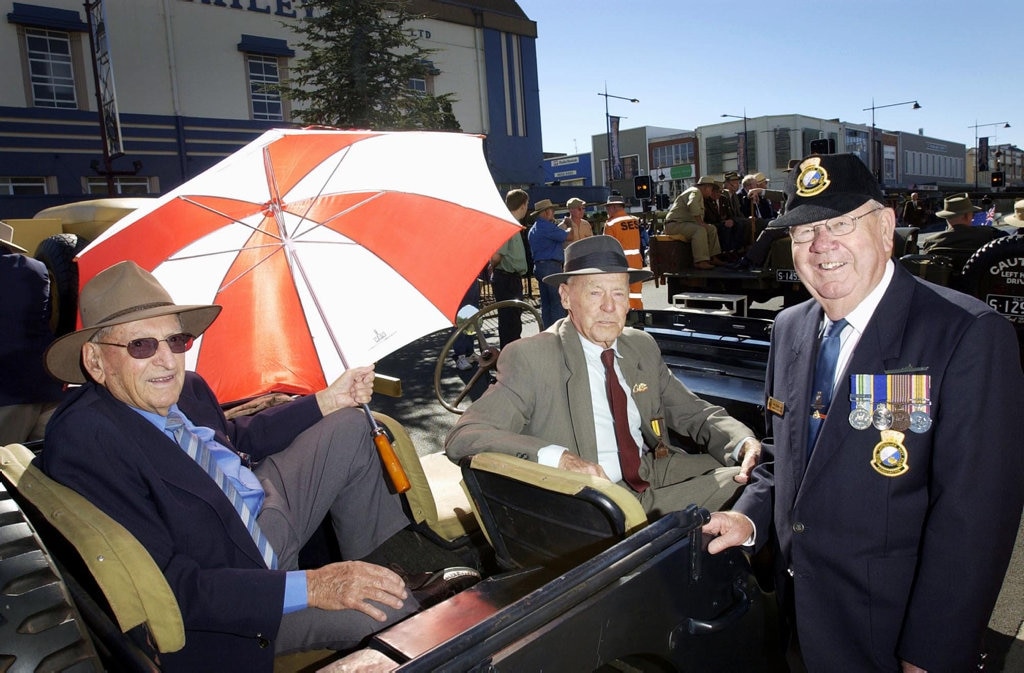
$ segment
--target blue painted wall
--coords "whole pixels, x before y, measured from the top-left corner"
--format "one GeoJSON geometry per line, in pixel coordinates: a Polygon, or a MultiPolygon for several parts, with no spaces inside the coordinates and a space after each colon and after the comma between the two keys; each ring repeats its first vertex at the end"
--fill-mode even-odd
{"type": "Polygon", "coordinates": [[[502,57],[502,40],[510,38],[509,34],[490,29],[484,29],[484,36],[489,132],[485,144],[487,159],[494,179],[501,190],[513,185],[533,185],[543,183],[541,124],[537,67],[536,42],[534,38],[519,37],[522,66],[523,94],[523,108],[526,118],[526,134],[522,136],[509,136],[506,126],[506,105],[515,111],[517,106],[506,98],[502,57]]]}

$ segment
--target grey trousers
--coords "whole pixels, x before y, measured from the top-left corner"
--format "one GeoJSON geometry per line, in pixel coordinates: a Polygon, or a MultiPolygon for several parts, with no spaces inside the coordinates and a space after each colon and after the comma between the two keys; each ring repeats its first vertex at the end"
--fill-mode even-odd
{"type": "MultiPolygon", "coordinates": [[[[277,554],[280,569],[296,570],[299,551],[329,512],[343,558],[351,561],[364,557],[397,532],[410,524],[398,496],[389,492],[364,413],[357,409],[346,409],[332,413],[299,435],[287,449],[264,460],[254,470],[267,495],[257,521],[277,554]]],[[[417,610],[416,601],[410,597],[400,611],[380,606],[389,616],[387,623],[381,623],[356,610],[329,611],[310,608],[284,615],[275,643],[277,653],[311,649],[351,649],[369,635],[417,610]]]]}
{"type": "Polygon", "coordinates": [[[653,485],[638,496],[642,506],[651,518],[656,518],[670,512],[682,510],[690,504],[696,504],[711,511],[716,511],[732,501],[743,486],[731,480],[739,471],[740,467],[725,467],[710,454],[690,454],[673,452],[668,456],[657,460],[650,452],[643,456],[639,470],[639,475],[653,485]]]}

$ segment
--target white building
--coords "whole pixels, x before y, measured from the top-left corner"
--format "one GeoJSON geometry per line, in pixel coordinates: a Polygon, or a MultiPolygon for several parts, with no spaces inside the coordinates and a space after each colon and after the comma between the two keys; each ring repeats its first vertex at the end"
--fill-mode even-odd
{"type": "MultiPolygon", "coordinates": [[[[0,217],[27,217],[47,206],[107,193],[109,178],[117,193],[159,194],[192,177],[269,128],[293,123],[291,106],[262,85],[284,81],[297,57],[297,35],[287,26],[305,15],[299,0],[93,0],[98,27],[114,77],[111,81],[103,58],[99,68],[100,92],[115,92],[123,147],[117,147],[117,127],[110,123],[109,161],[103,152],[88,17],[81,0],[0,1],[6,21],[0,25],[0,57],[9,66],[0,72],[0,217]]],[[[485,149],[497,185],[526,185],[543,181],[535,26],[513,0],[415,0],[412,11],[431,17],[414,21],[409,27],[420,46],[435,50],[431,80],[410,82],[410,86],[437,94],[454,93],[453,111],[464,132],[486,134],[485,149]]]]}

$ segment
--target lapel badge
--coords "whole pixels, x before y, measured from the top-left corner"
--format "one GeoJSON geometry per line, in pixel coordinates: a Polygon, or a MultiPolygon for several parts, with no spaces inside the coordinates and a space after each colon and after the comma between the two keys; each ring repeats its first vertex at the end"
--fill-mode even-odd
{"type": "Polygon", "coordinates": [[[769,412],[780,417],[784,415],[785,403],[773,397],[769,396],[767,402],[767,408],[769,412]]]}
{"type": "Polygon", "coordinates": [[[647,391],[648,387],[646,383],[641,382],[634,385],[632,389],[632,393],[639,393],[647,391]]]}

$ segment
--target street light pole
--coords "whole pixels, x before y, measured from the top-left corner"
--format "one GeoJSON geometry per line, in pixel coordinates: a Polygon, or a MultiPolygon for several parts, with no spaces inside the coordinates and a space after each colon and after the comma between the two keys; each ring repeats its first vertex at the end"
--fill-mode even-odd
{"type": "MultiPolygon", "coordinates": [[[[979,190],[980,155],[980,151],[978,145],[978,128],[988,126],[1003,126],[1003,128],[1011,128],[1009,122],[1000,122],[980,124],[976,123],[967,127],[974,128],[974,134],[975,164],[974,166],[975,180],[975,191],[979,190]]],[[[988,158],[986,155],[986,166],[988,162],[988,158]]]]}
{"type": "Polygon", "coordinates": [[[742,175],[747,174],[748,139],[747,128],[747,122],[748,118],[745,113],[745,107],[742,116],[727,114],[722,114],[721,117],[728,118],[742,119],[743,123],[743,161],[741,166],[737,161],[738,172],[742,175]]]}
{"type": "Polygon", "coordinates": [[[872,98],[872,105],[868,108],[861,109],[864,111],[870,110],[872,114],[871,127],[871,135],[870,140],[871,146],[870,151],[871,169],[880,185],[883,184],[882,176],[880,168],[880,161],[878,148],[878,144],[875,139],[876,134],[875,117],[875,110],[885,108],[906,105],[912,105],[912,109],[916,110],[922,107],[917,100],[908,101],[883,105],[875,105],[872,98]]]}
{"type": "Polygon", "coordinates": [[[607,152],[607,163],[608,169],[606,175],[606,186],[611,186],[611,181],[614,177],[614,169],[612,161],[612,147],[611,126],[608,102],[609,97],[627,101],[633,103],[639,103],[639,99],[609,94],[607,91],[607,85],[605,82],[605,91],[596,94],[604,97],[605,101],[606,130],[607,152]]]}

